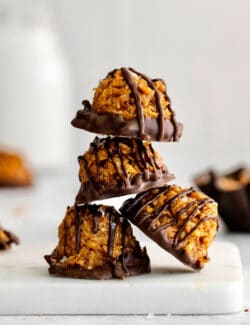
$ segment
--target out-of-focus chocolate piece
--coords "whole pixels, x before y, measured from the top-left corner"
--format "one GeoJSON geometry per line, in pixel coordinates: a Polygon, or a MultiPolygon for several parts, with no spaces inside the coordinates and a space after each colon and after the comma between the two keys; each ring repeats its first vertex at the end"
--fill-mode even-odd
{"type": "Polygon", "coordinates": [[[217,177],[217,175],[215,171],[211,169],[204,173],[199,175],[194,178],[194,182],[199,189],[206,194],[212,198],[216,200],[218,195],[218,192],[215,186],[215,181],[217,177]]]}
{"type": "Polygon", "coordinates": [[[52,254],[44,256],[49,265],[49,273],[59,276],[78,278],[97,279],[120,278],[142,274],[150,272],[150,262],[145,248],[141,248],[138,241],[135,238],[128,220],[124,219],[113,207],[101,205],[94,205],[87,204],[80,206],[68,207],[66,213],[65,217],[59,227],[59,242],[52,254]]]}
{"type": "Polygon", "coordinates": [[[13,243],[17,245],[19,244],[19,240],[18,237],[11,232],[6,230],[1,227],[0,228],[0,250],[5,250],[10,248],[13,243]]]}
{"type": "Polygon", "coordinates": [[[76,203],[80,204],[102,199],[140,192],[148,188],[160,186],[165,184],[174,178],[174,175],[170,173],[165,165],[164,165],[160,156],[152,147],[151,142],[144,142],[138,139],[132,139],[120,137],[113,137],[101,138],[96,137],[90,145],[89,149],[84,155],[79,157],[80,170],[79,175],[81,183],[81,187],[76,198],[76,203]]]}
{"type": "Polygon", "coordinates": [[[123,216],[127,218],[164,249],[173,255],[183,263],[197,270],[201,269],[209,260],[207,253],[209,247],[217,233],[218,225],[217,203],[206,195],[191,188],[182,188],[176,185],[165,185],[165,186],[149,190],[139,194],[133,199],[128,199],[123,205],[120,210],[123,216]]]}
{"type": "Polygon", "coordinates": [[[250,232],[250,170],[246,167],[241,167],[229,173],[224,174],[214,173],[214,178],[207,179],[207,183],[202,184],[197,177],[194,180],[195,183],[203,192],[212,197],[219,203],[219,211],[220,215],[230,230],[235,231],[246,232],[250,232]]]}
{"type": "Polygon", "coordinates": [[[96,88],[92,106],[88,100],[83,101],[83,108],[77,112],[76,116],[72,121],[72,125],[78,128],[101,134],[138,138],[142,140],[163,141],[178,141],[182,134],[184,125],[176,121],[175,114],[171,107],[171,101],[167,94],[165,82],[161,79],[152,79],[132,68],[120,68],[110,72],[105,79],[101,80],[99,86],[96,88]]]}

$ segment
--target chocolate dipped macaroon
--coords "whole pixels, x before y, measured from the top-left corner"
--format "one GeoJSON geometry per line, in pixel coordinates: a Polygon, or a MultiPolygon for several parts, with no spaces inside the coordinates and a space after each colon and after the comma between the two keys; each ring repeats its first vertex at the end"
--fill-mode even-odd
{"type": "Polygon", "coordinates": [[[133,199],[126,200],[120,210],[123,216],[128,219],[164,249],[173,255],[179,260],[185,264],[196,270],[202,269],[209,260],[207,253],[209,247],[216,235],[218,227],[218,222],[217,203],[206,195],[191,188],[183,188],[176,185],[167,185],[149,190],[139,194],[133,199]]]}
{"type": "Polygon", "coordinates": [[[19,244],[19,240],[18,237],[11,232],[7,230],[3,229],[0,225],[0,250],[6,250],[10,248],[12,244],[16,244],[17,245],[19,244]]]}
{"type": "Polygon", "coordinates": [[[0,188],[3,187],[17,187],[28,186],[32,184],[32,177],[31,173],[26,164],[26,163],[22,157],[18,154],[13,152],[8,151],[0,150],[0,188]]]}
{"type": "Polygon", "coordinates": [[[144,140],[161,141],[178,141],[182,134],[183,129],[183,125],[176,120],[175,113],[172,109],[171,102],[166,90],[166,83],[161,79],[152,79],[132,68],[123,68],[112,71],[101,81],[95,91],[92,105],[88,100],[83,100],[83,108],[77,112],[76,116],[72,121],[72,125],[78,128],[97,133],[117,136],[134,137],[144,140]]]}
{"type": "Polygon", "coordinates": [[[92,205],[87,204],[80,206],[68,207],[64,218],[59,227],[59,242],[52,254],[44,256],[49,265],[49,273],[53,275],[77,278],[96,279],[123,278],[150,272],[150,262],[145,248],[141,248],[138,242],[133,235],[131,227],[128,220],[124,219],[113,207],[100,205],[92,205]]]}
{"type": "Polygon", "coordinates": [[[151,142],[144,142],[138,139],[132,139],[121,137],[112,137],[100,138],[96,137],[85,154],[78,158],[80,166],[79,177],[82,185],[76,198],[76,203],[80,204],[117,196],[140,192],[148,188],[160,186],[174,179],[174,175],[169,172],[158,153],[152,147],[151,142]]]}

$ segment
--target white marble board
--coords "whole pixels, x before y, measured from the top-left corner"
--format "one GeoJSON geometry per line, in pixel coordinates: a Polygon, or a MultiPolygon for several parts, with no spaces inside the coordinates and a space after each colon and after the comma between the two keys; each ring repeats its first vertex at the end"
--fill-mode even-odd
{"type": "Polygon", "coordinates": [[[148,250],[152,263],[152,273],[123,280],[108,280],[104,281],[61,278],[48,276],[46,263],[43,259],[43,255],[50,252],[54,248],[52,244],[21,245],[9,251],[0,254],[0,314],[212,314],[233,313],[239,311],[243,308],[243,282],[240,256],[237,248],[233,244],[224,242],[215,242],[210,250],[211,262],[199,273],[191,271],[180,263],[174,258],[155,245],[147,243],[148,250]]]}

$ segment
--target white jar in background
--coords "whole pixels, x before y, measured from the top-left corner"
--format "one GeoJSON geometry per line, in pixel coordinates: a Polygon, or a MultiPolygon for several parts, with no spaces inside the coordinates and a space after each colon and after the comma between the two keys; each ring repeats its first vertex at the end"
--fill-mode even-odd
{"type": "Polygon", "coordinates": [[[71,87],[70,82],[69,70],[67,65],[55,31],[48,16],[47,7],[41,6],[40,2],[24,0],[20,1],[7,1],[0,4],[0,146],[16,149],[25,154],[37,170],[50,168],[59,170],[66,166],[69,160],[71,87]]]}

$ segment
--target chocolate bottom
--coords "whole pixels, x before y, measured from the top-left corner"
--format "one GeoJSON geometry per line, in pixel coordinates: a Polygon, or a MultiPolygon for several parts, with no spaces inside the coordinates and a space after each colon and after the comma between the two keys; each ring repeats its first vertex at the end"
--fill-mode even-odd
{"type": "Polygon", "coordinates": [[[145,247],[140,252],[134,253],[129,252],[125,252],[124,257],[120,256],[120,257],[103,265],[90,270],[85,269],[77,265],[68,266],[64,267],[58,262],[53,254],[44,256],[45,260],[50,264],[49,269],[49,273],[52,275],[75,278],[88,279],[99,279],[97,280],[115,278],[122,279],[130,276],[134,276],[143,274],[148,273],[151,271],[149,258],[145,247]]]}
{"type": "MultiPolygon", "coordinates": [[[[194,217],[196,212],[206,206],[206,204],[212,203],[215,201],[206,196],[202,199],[194,199],[188,203],[187,196],[194,192],[193,188],[187,188],[183,190],[176,191],[174,195],[168,195],[172,188],[177,186],[166,185],[153,190],[155,191],[149,190],[137,195],[136,197],[125,201],[120,209],[122,216],[123,217],[128,219],[149,237],[165,250],[176,257],[180,261],[195,270],[200,270],[204,265],[203,260],[199,259],[199,257],[191,255],[185,248],[187,238],[200,226],[202,222],[212,219],[218,224],[217,212],[215,215],[209,215],[208,209],[204,218],[197,220],[183,237],[182,232],[186,230],[187,223],[194,217]],[[165,215],[171,220],[163,222],[164,223],[159,222],[161,216],[164,216],[164,211],[169,213],[165,215]],[[182,223],[178,225],[179,218],[181,218],[182,223]],[[171,227],[177,228],[173,233],[171,227]],[[185,220],[181,217],[185,215],[185,220]],[[174,202],[176,206],[173,205],[174,202]],[[191,210],[189,209],[193,206],[191,210]]],[[[208,260],[207,251],[203,257],[208,260]]]]}
{"type": "Polygon", "coordinates": [[[108,184],[102,185],[104,184],[97,184],[97,187],[94,187],[92,183],[88,182],[81,185],[80,189],[76,197],[76,204],[81,204],[86,203],[97,200],[101,200],[113,197],[121,196],[141,192],[151,188],[162,186],[175,178],[175,176],[167,171],[165,168],[162,173],[161,177],[157,178],[156,174],[151,174],[148,179],[144,179],[144,175],[138,175],[132,180],[128,186],[126,186],[122,183],[108,184]]]}
{"type": "Polygon", "coordinates": [[[149,231],[149,226],[151,222],[151,219],[150,219],[139,224],[133,220],[133,216],[130,215],[125,212],[125,209],[121,208],[121,211],[124,217],[126,217],[136,226],[142,231],[143,231],[145,235],[152,239],[155,242],[162,248],[174,256],[180,261],[186,265],[197,271],[201,269],[202,268],[198,260],[189,255],[185,250],[176,248],[173,247],[173,242],[169,240],[166,236],[164,232],[164,229],[159,231],[149,231]]]}
{"type": "Polygon", "coordinates": [[[88,131],[100,134],[112,135],[119,136],[123,136],[131,138],[133,137],[138,138],[143,140],[162,141],[170,142],[174,141],[178,141],[182,135],[183,129],[183,124],[176,121],[176,127],[170,119],[164,119],[163,126],[163,135],[162,139],[158,139],[159,128],[159,124],[157,119],[149,118],[146,117],[144,120],[144,135],[140,137],[140,131],[138,122],[137,118],[126,120],[120,115],[115,114],[111,113],[98,113],[93,110],[86,110],[82,109],[77,112],[76,116],[71,123],[74,127],[87,130],[88,131]]]}
{"type": "Polygon", "coordinates": [[[145,225],[145,227],[141,227],[140,225],[140,229],[150,238],[155,242],[162,248],[175,257],[184,264],[196,271],[200,271],[202,268],[198,259],[194,258],[191,256],[183,249],[173,248],[173,243],[167,240],[166,236],[163,231],[161,231],[155,234],[154,233],[147,230],[145,225]]]}

